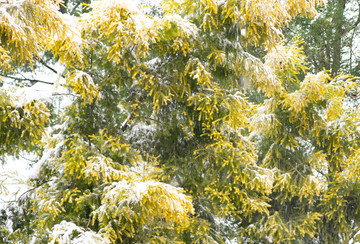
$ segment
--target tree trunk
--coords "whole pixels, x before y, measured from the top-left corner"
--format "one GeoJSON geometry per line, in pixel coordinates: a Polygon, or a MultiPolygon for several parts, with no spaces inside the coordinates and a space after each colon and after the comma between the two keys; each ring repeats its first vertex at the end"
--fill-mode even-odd
{"type": "Polygon", "coordinates": [[[346,4],[346,0],[335,0],[334,5],[335,5],[334,16],[333,15],[334,31],[335,31],[333,41],[333,51],[332,60],[331,73],[332,77],[335,77],[339,72],[341,67],[342,49],[342,39],[345,32],[344,27],[344,13],[346,4]]]}

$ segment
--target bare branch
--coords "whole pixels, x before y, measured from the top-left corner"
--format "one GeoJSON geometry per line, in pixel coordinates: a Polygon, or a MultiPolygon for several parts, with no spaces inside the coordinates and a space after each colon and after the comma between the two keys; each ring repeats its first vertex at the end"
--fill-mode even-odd
{"type": "Polygon", "coordinates": [[[16,77],[3,74],[0,74],[0,76],[7,78],[14,79],[14,80],[23,81],[38,82],[42,83],[47,84],[53,85],[55,83],[40,80],[34,79],[24,78],[20,78],[16,77]]]}
{"type": "MultiPolygon", "coordinates": [[[[59,74],[58,71],[51,67],[47,64],[40,58],[35,56],[34,58],[37,62],[38,61],[44,66],[53,72],[53,73],[58,74],[59,74]]],[[[61,75],[62,78],[65,78],[65,76],[61,75]]]]}

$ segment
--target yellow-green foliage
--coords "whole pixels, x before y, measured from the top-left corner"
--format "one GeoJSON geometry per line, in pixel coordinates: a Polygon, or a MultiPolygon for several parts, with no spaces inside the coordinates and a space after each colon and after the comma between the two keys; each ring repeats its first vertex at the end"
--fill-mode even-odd
{"type": "Polygon", "coordinates": [[[92,219],[92,225],[99,224],[101,237],[106,241],[115,242],[124,238],[145,239],[151,240],[155,234],[161,235],[164,228],[169,230],[178,231],[188,227],[190,219],[189,214],[194,212],[190,196],[184,195],[182,189],[158,181],[158,170],[153,163],[145,163],[138,154],[130,149],[128,145],[121,143],[120,139],[108,136],[103,132],[98,136],[92,136],[92,145],[88,145],[77,135],[63,142],[59,142],[55,138],[51,144],[59,145],[57,153],[63,151],[61,158],[55,153],[43,166],[53,171],[58,178],[60,184],[40,186],[36,192],[37,196],[33,211],[42,217],[36,221],[36,227],[48,228],[69,213],[83,215],[83,208],[90,207],[91,211],[90,215],[92,219]],[[118,161],[113,161],[109,156],[116,153],[118,161]],[[149,228],[152,234],[147,233],[143,228],[149,228]],[[57,191],[63,189],[62,193],[57,191]],[[90,185],[93,190],[89,190],[90,185]]]}
{"type": "Polygon", "coordinates": [[[65,63],[69,64],[74,63],[82,63],[81,43],[76,43],[78,33],[74,33],[74,28],[70,28],[70,24],[60,15],[54,2],[49,0],[27,0],[18,4],[11,1],[7,2],[1,4],[1,19],[0,28],[2,41],[0,50],[3,57],[0,62],[4,72],[11,70],[11,66],[10,62],[13,61],[20,65],[26,62],[33,63],[34,57],[38,56],[40,52],[50,49],[65,63]]]}
{"type": "MultiPolygon", "coordinates": [[[[301,43],[295,42],[295,47],[281,47],[276,49],[275,53],[291,54],[295,57],[288,57],[291,63],[283,59],[280,65],[276,64],[272,51],[267,55],[265,63],[275,70],[285,89],[275,97],[268,99],[263,105],[259,106],[252,120],[253,129],[258,133],[265,136],[269,141],[264,152],[261,156],[263,165],[277,169],[272,191],[277,203],[273,205],[274,211],[264,224],[270,233],[271,238],[284,241],[296,240],[307,235],[314,237],[320,233],[324,239],[330,242],[335,237],[328,233],[321,233],[324,228],[335,228],[341,233],[336,240],[349,241],[352,232],[347,213],[350,204],[353,208],[355,203],[349,189],[349,185],[352,177],[344,177],[344,172],[349,172],[347,168],[349,162],[356,163],[355,157],[359,146],[355,138],[358,138],[356,112],[346,109],[344,102],[347,92],[357,87],[351,76],[342,74],[332,79],[326,71],[315,74],[306,74],[304,80],[299,82],[296,77],[306,68],[301,50],[297,46],[301,43]],[[304,206],[318,205],[314,210],[304,210],[304,206]],[[294,209],[282,210],[286,206],[294,209]],[[302,206],[297,209],[296,205],[302,206]]],[[[277,54],[280,58],[285,56],[277,54]]],[[[358,212],[357,207],[353,211],[358,212]]]]}
{"type": "Polygon", "coordinates": [[[101,232],[104,232],[104,236],[114,242],[119,239],[122,240],[121,236],[130,237],[141,234],[143,228],[148,228],[153,231],[153,235],[161,235],[161,222],[166,223],[166,228],[174,228],[173,225],[176,224],[185,227],[189,224],[188,214],[193,213],[193,209],[190,197],[183,194],[181,190],[167,184],[153,181],[136,181],[130,180],[129,182],[125,181],[115,182],[104,189],[101,207],[93,212],[93,224],[97,219],[101,224],[101,232]]]}
{"type": "Polygon", "coordinates": [[[40,145],[39,144],[44,133],[45,124],[49,121],[49,112],[44,103],[32,101],[21,104],[17,104],[16,100],[7,94],[4,90],[0,90],[0,139],[1,137],[0,152],[2,157],[9,155],[16,155],[23,150],[29,152],[34,151],[38,151],[40,145]]]}
{"type": "Polygon", "coordinates": [[[99,94],[97,86],[94,83],[90,75],[82,71],[75,71],[71,73],[70,73],[67,79],[67,83],[70,88],[76,93],[80,95],[81,98],[84,102],[84,104],[89,103],[91,104],[94,100],[94,99],[99,98],[99,94]]]}
{"type": "MultiPolygon", "coordinates": [[[[58,5],[54,1],[46,0],[27,0],[18,2],[10,1],[2,2],[0,8],[0,64],[2,73],[12,72],[16,66],[22,65],[26,63],[33,65],[34,60],[38,57],[40,53],[51,49],[60,60],[69,65],[76,62],[76,65],[81,65],[82,59],[81,43],[75,42],[81,38],[70,25],[57,10],[58,5]]],[[[2,90],[0,95],[1,123],[1,143],[0,148],[2,157],[6,154],[16,155],[22,150],[30,151],[39,149],[40,144],[40,140],[44,132],[45,125],[48,121],[49,112],[42,102],[34,101],[28,101],[21,105],[20,99],[12,94],[2,90]]]]}
{"type": "MultiPolygon", "coordinates": [[[[67,87],[79,96],[68,110],[63,131],[49,141],[46,151],[50,157],[43,159],[38,181],[34,181],[36,197],[32,209],[37,218],[33,224],[39,238],[48,238],[55,244],[64,236],[73,240],[86,233],[105,243],[222,243],[227,239],[257,243],[304,242],[308,241],[343,242],[349,241],[353,233],[360,226],[358,196],[359,116],[344,105],[347,93],[358,88],[351,76],[342,74],[333,78],[325,71],[315,74],[309,74],[300,39],[284,41],[281,30],[297,15],[315,16],[315,6],[323,5],[324,1],[229,0],[225,1],[205,0],[163,1],[160,7],[161,14],[157,17],[148,16],[128,1],[104,1],[93,1],[87,12],[78,19],[77,28],[68,32],[65,23],[46,0],[40,10],[29,0],[21,8],[5,18],[1,27],[5,37],[13,40],[0,48],[1,66],[10,69],[10,59],[20,64],[29,61],[39,52],[50,48],[68,66],[67,87]],[[29,33],[25,35],[6,19],[12,16],[24,22],[25,18],[14,14],[29,11],[31,5],[36,11],[45,11],[39,26],[29,20],[29,33]],[[253,102],[244,95],[241,79],[247,79],[251,84],[244,88],[263,97],[261,101],[253,102]],[[263,61],[249,53],[251,47],[259,47],[268,52],[263,61]],[[19,45],[28,50],[32,53],[18,53],[14,48],[19,45]],[[64,233],[64,226],[69,222],[75,232],[64,233]],[[54,26],[65,26],[63,31],[55,31],[54,26]],[[139,134],[140,129],[151,131],[145,135],[139,134]],[[31,34],[40,27],[39,35],[31,34]],[[226,221],[230,222],[230,227],[224,227],[226,221]]],[[[46,117],[38,117],[41,110],[35,102],[22,108],[32,114],[29,128],[39,128],[31,138],[39,139],[46,117]]],[[[19,112],[12,113],[3,98],[3,121],[26,132],[28,124],[21,125],[19,112]]]]}

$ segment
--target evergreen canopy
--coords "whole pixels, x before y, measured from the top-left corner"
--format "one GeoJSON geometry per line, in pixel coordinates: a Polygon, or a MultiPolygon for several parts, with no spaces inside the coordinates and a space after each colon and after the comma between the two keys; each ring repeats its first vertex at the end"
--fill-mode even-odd
{"type": "Polygon", "coordinates": [[[32,63],[41,52],[50,51],[65,65],[66,87],[75,98],[53,122],[44,102],[33,100],[22,104],[10,91],[1,90],[0,154],[18,155],[21,150],[36,151],[41,155],[38,174],[28,181],[32,188],[30,206],[24,205],[32,219],[27,225],[13,230],[0,229],[4,241],[23,243],[145,243],[337,243],[358,240],[360,200],[359,163],[359,112],[347,105],[346,94],[358,89],[353,77],[343,74],[334,77],[325,71],[315,74],[309,73],[300,39],[284,40],[282,30],[295,16],[315,17],[315,7],[325,3],[321,0],[182,0],[167,0],[152,9],[124,0],[99,0],[89,4],[87,12],[75,18],[59,13],[58,2],[50,0],[25,0],[0,3],[0,63],[3,73],[10,73],[14,67],[32,63]],[[258,58],[251,51],[257,48],[266,52],[266,56],[258,58]],[[45,134],[45,128],[54,128],[45,134]]]}

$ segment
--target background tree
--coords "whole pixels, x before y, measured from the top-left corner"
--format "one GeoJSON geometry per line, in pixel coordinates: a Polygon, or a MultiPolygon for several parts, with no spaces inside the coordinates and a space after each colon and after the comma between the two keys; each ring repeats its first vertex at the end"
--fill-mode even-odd
{"type": "Polygon", "coordinates": [[[319,13],[315,19],[308,19],[299,17],[294,20],[286,32],[287,36],[293,37],[299,35],[304,42],[304,51],[308,59],[310,68],[315,72],[319,72],[324,69],[329,70],[333,78],[343,71],[359,76],[360,67],[359,58],[359,36],[360,12],[359,2],[351,0],[329,0],[326,6],[317,8],[319,13]]]}

